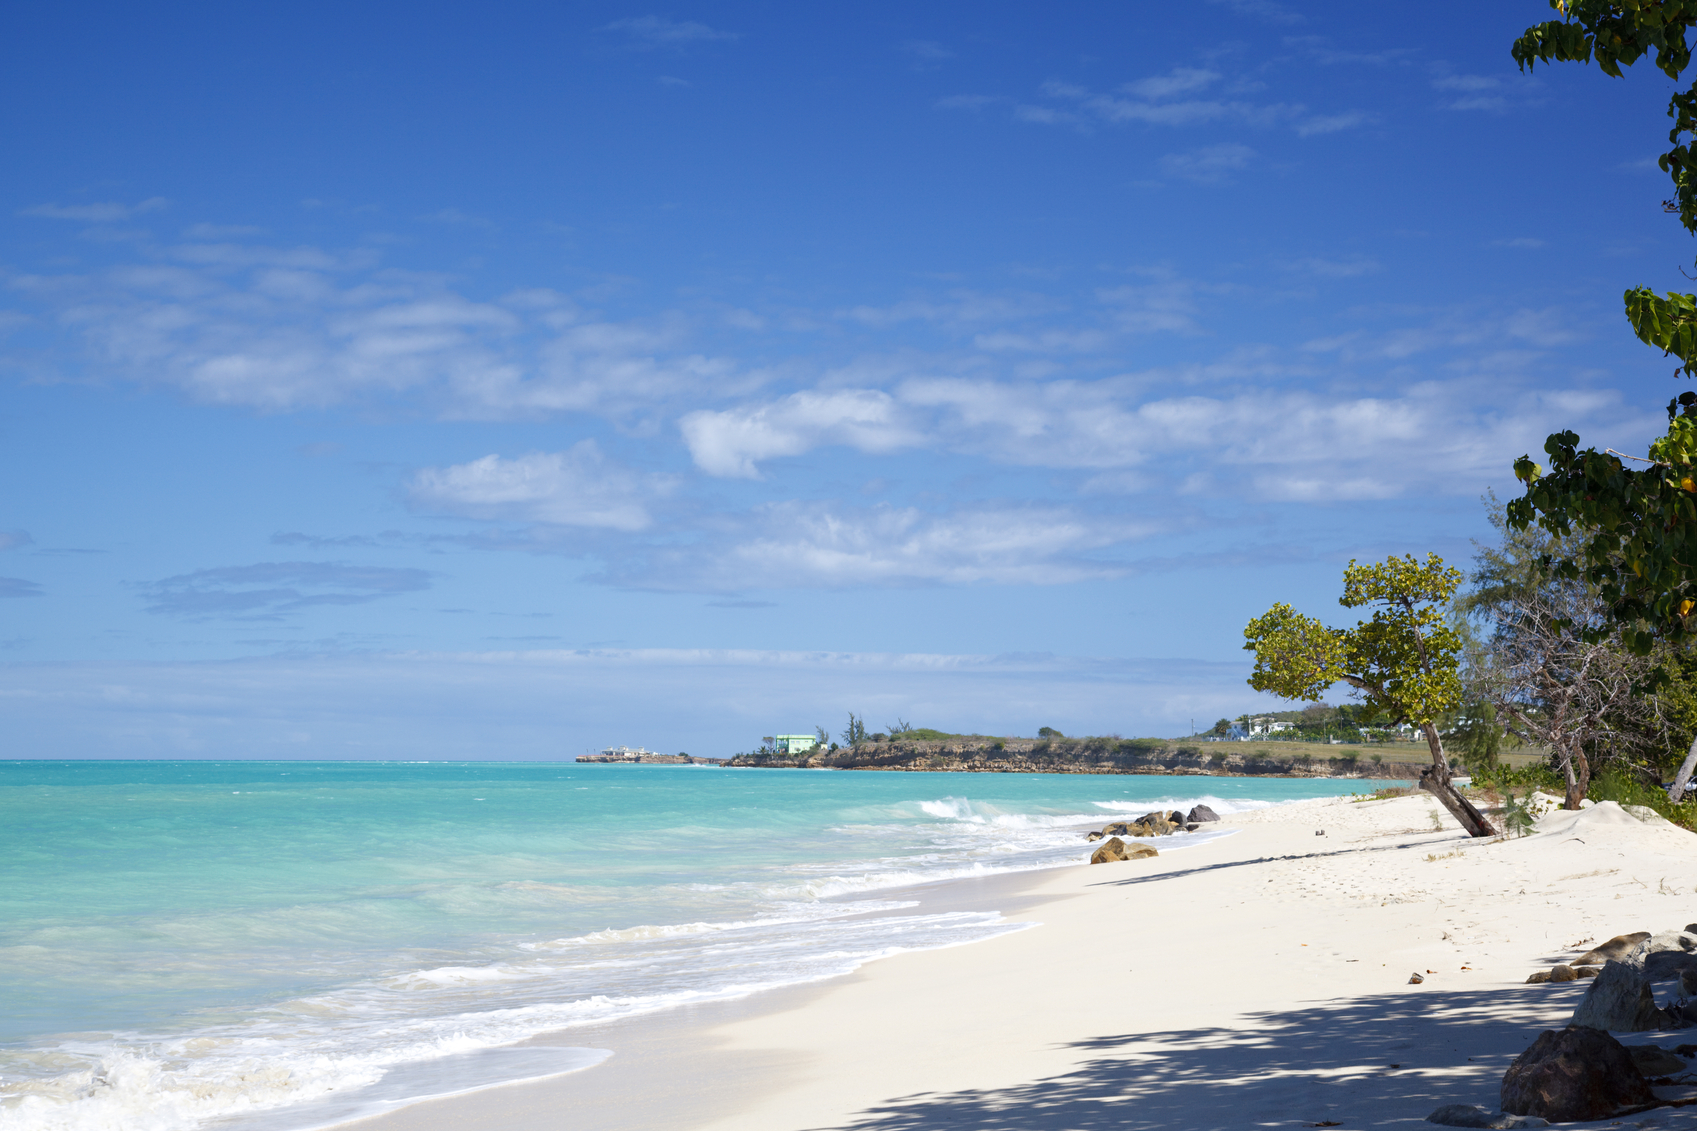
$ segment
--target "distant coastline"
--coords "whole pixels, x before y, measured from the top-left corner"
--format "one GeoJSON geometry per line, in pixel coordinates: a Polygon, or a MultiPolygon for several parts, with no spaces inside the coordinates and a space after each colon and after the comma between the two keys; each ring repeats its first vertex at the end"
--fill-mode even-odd
{"type": "Polygon", "coordinates": [[[1199,743],[1180,740],[1094,738],[1010,738],[983,736],[957,736],[940,741],[887,739],[792,755],[766,752],[737,754],[724,765],[745,768],[792,768],[929,772],[1053,773],[1314,778],[1416,779],[1430,763],[1422,748],[1406,743],[1390,750],[1287,742],[1199,743]]]}

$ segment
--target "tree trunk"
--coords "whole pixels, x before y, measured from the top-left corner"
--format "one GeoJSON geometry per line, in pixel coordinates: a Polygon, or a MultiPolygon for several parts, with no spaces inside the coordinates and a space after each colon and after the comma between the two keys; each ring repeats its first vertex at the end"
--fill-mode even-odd
{"type": "Polygon", "coordinates": [[[1694,738],[1689,753],[1680,767],[1672,784],[1668,790],[1669,797],[1673,803],[1678,804],[1682,799],[1687,786],[1697,766],[1697,738],[1694,738]]]}
{"type": "Polygon", "coordinates": [[[1499,831],[1452,784],[1449,766],[1434,724],[1428,721],[1423,727],[1433,759],[1433,766],[1422,772],[1419,785],[1439,800],[1470,836],[1478,838],[1497,836],[1499,831]]]}
{"type": "Polygon", "coordinates": [[[1579,803],[1583,798],[1585,789],[1578,779],[1578,773],[1575,765],[1576,751],[1569,747],[1562,751],[1561,762],[1564,774],[1564,809],[1577,810],[1581,807],[1579,803]]]}

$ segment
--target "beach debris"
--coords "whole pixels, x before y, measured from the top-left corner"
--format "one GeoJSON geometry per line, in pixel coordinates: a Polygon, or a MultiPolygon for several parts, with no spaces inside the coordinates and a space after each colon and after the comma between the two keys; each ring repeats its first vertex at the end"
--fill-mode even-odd
{"type": "Polygon", "coordinates": [[[1314,836],[1326,836],[1325,830],[1316,830],[1314,836]]]}
{"type": "Polygon", "coordinates": [[[1607,1033],[1597,1028],[1571,1026],[1562,1030],[1547,1030],[1513,1062],[1503,1078],[1500,1095],[1501,1108],[1507,1114],[1539,1117],[1559,1123],[1598,1120],[1656,1105],[1656,1099],[1627,1049],[1607,1033]]]}
{"type": "Polygon", "coordinates": [[[1664,1027],[1665,1014],[1656,1005],[1650,984],[1641,967],[1628,961],[1608,961],[1592,982],[1570,1020],[1569,1025],[1618,1032],[1655,1031],[1664,1027]]]}
{"type": "Polygon", "coordinates": [[[1411,974],[1408,984],[1422,984],[1425,980],[1425,976],[1418,972],[1415,972],[1411,974]]]}
{"type": "Polygon", "coordinates": [[[1627,956],[1641,943],[1652,937],[1650,932],[1635,932],[1614,937],[1571,962],[1572,966],[1595,965],[1600,966],[1609,961],[1621,959],[1627,956]]]}
{"type": "Polygon", "coordinates": [[[1098,864],[1158,856],[1158,851],[1151,846],[1143,844],[1129,846],[1117,836],[1106,840],[1093,854],[1090,860],[1091,865],[1098,864]]]}
{"type": "Polygon", "coordinates": [[[1185,823],[1189,824],[1196,823],[1216,822],[1220,820],[1218,814],[1205,804],[1196,804],[1189,812],[1185,819],[1185,823]]]}
{"type": "Polygon", "coordinates": [[[1549,1121],[1540,1117],[1499,1113],[1478,1105],[1453,1104],[1439,1108],[1427,1117],[1427,1122],[1445,1126],[1476,1128],[1525,1128],[1549,1126],[1549,1121]]]}

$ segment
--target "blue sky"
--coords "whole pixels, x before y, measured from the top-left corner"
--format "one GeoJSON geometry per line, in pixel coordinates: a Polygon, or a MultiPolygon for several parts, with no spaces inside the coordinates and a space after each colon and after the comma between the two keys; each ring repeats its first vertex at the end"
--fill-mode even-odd
{"type": "Polygon", "coordinates": [[[1346,560],[1429,550],[1462,560],[1485,530],[1481,493],[1514,494],[1511,461],[1566,426],[1595,443],[1637,452],[1664,427],[1672,367],[1634,341],[1619,310],[1626,286],[1679,289],[1691,246],[1659,207],[1667,80],[1644,68],[1620,82],[1580,66],[1518,74],[1507,48],[1544,4],[1393,6],[1240,0],[1204,4],[500,5],[10,6],[0,40],[0,438],[0,696],[10,756],[565,757],[612,742],[726,755],[778,730],[842,727],[844,713],[990,733],[1178,734],[1268,702],[1246,688],[1241,626],[1279,599],[1331,616],[1346,560]]]}

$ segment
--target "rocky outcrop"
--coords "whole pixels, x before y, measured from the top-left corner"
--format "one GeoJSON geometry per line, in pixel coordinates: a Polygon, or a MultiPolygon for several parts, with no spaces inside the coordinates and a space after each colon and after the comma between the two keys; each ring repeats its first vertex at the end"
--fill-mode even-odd
{"type": "Polygon", "coordinates": [[[1663,1027],[1664,1015],[1656,1005],[1650,984],[1640,966],[1628,960],[1607,962],[1592,983],[1572,1016],[1569,1025],[1617,1032],[1653,1031],[1663,1027]]]}
{"type": "Polygon", "coordinates": [[[1600,1120],[1656,1104],[1648,1083],[1625,1048],[1606,1032],[1582,1026],[1564,1029],[1545,1031],[1508,1069],[1501,1086],[1501,1108],[1505,1114],[1540,1117],[1555,1122],[1600,1120]]]}
{"type": "Polygon", "coordinates": [[[1195,824],[1220,821],[1219,816],[1208,805],[1198,804],[1190,810],[1185,819],[1185,824],[1195,824]]]}
{"type": "Polygon", "coordinates": [[[1157,850],[1148,844],[1128,845],[1117,836],[1106,840],[1092,855],[1090,861],[1092,865],[1097,864],[1147,858],[1157,856],[1157,850]]]}
{"type": "Polygon", "coordinates": [[[1421,770],[1431,764],[1409,744],[1364,753],[1359,747],[1336,747],[1338,755],[1317,756],[1280,742],[1185,744],[1153,739],[1035,739],[966,736],[938,741],[891,739],[833,751],[817,749],[798,755],[763,753],[736,755],[725,764],[734,767],[805,768],[955,772],[1137,774],[1205,776],[1253,776],[1418,779],[1421,770]]]}

